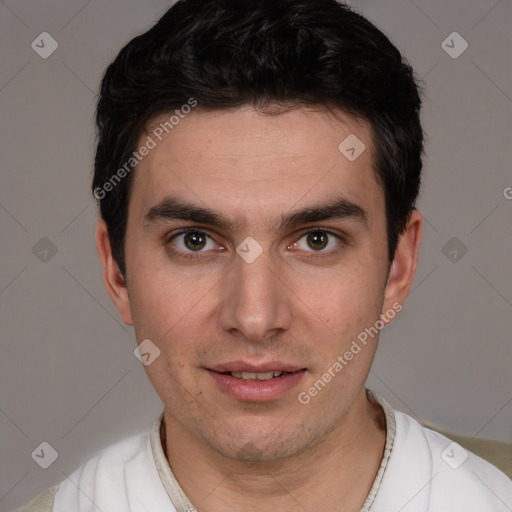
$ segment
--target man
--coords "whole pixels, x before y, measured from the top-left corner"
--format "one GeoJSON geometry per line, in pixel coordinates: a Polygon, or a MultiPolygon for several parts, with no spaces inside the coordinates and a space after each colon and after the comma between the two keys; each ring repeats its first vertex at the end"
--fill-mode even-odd
{"type": "Polygon", "coordinates": [[[25,511],[298,511],[504,511],[512,509],[511,480],[488,463],[391,408],[383,398],[364,388],[382,328],[399,313],[414,279],[423,221],[415,206],[420,184],[423,135],[419,119],[420,97],[411,69],[388,39],[368,21],[334,0],[183,0],[175,4],[152,29],[128,43],[108,69],[103,80],[97,114],[98,139],[93,190],[100,207],[97,243],[107,289],[125,324],[134,325],[141,358],[149,378],[165,407],[149,433],[129,438],[84,462],[71,476],[39,497],[25,511]]]}

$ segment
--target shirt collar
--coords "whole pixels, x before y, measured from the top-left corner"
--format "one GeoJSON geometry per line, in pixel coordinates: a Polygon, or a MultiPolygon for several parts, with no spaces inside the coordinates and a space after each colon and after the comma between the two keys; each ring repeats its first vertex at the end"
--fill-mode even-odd
{"type": "MultiPolygon", "coordinates": [[[[167,493],[177,512],[197,512],[197,510],[190,501],[176,479],[167,460],[162,443],[161,431],[164,415],[163,410],[153,423],[150,435],[150,439],[153,458],[161,480],[167,493]]],[[[396,432],[396,424],[394,411],[385,399],[367,388],[366,392],[369,400],[379,404],[383,409],[386,421],[386,439],[383,456],[377,474],[367,497],[360,512],[369,512],[380,488],[381,484],[393,446],[396,432]]]]}

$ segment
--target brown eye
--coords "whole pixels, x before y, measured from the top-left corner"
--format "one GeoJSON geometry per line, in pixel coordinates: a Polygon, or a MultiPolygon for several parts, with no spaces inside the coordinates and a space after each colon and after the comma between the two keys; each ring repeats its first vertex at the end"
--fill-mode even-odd
{"type": "Polygon", "coordinates": [[[205,246],[207,241],[207,237],[204,233],[196,232],[189,232],[184,234],[184,243],[187,248],[193,251],[202,250],[205,246]]]}
{"type": "Polygon", "coordinates": [[[341,236],[326,229],[317,229],[304,233],[299,239],[291,245],[295,250],[299,250],[311,253],[326,253],[330,254],[340,248],[342,241],[341,236]]]}
{"type": "Polygon", "coordinates": [[[169,241],[170,242],[181,251],[185,253],[200,253],[205,252],[216,247],[215,243],[207,233],[199,230],[190,229],[182,231],[174,235],[169,241]]]}
{"type": "Polygon", "coordinates": [[[310,248],[316,250],[324,250],[327,245],[329,241],[329,237],[327,233],[319,231],[308,233],[307,238],[307,243],[310,248]]]}

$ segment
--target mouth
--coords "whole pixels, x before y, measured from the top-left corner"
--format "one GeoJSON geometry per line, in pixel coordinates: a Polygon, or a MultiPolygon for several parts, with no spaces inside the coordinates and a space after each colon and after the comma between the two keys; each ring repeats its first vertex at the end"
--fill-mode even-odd
{"type": "Polygon", "coordinates": [[[296,386],[306,373],[306,369],[276,362],[256,366],[240,362],[235,362],[206,369],[222,392],[227,395],[240,401],[261,402],[276,400],[296,386]]]}
{"type": "Polygon", "coordinates": [[[250,380],[267,381],[272,379],[281,377],[292,372],[272,371],[267,372],[223,372],[222,374],[226,375],[230,375],[235,378],[249,381],[250,380]]]}

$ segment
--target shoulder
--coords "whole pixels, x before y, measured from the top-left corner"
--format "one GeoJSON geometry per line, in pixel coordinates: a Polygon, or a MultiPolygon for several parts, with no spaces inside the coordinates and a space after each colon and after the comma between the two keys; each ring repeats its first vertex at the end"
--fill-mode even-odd
{"type": "Polygon", "coordinates": [[[55,496],[59,488],[60,484],[56,484],[48,489],[42,493],[29,503],[25,506],[17,510],[16,512],[52,512],[54,503],[55,496]]]}
{"type": "Polygon", "coordinates": [[[126,438],[111,445],[95,454],[82,463],[68,478],[61,483],[56,503],[62,495],[76,495],[78,487],[87,494],[89,492],[96,496],[104,485],[108,486],[108,482],[126,482],[125,473],[133,469],[148,466],[151,462],[151,452],[149,444],[149,433],[145,433],[126,438]]]}
{"type": "MultiPolygon", "coordinates": [[[[94,497],[94,501],[104,499],[124,500],[128,492],[127,486],[135,486],[141,473],[151,474],[152,459],[149,444],[149,432],[126,438],[100,451],[83,462],[69,477],[41,494],[23,508],[17,510],[16,512],[51,512],[55,510],[69,510],[75,512],[82,510],[84,499],[81,495],[94,497]],[[126,478],[128,471],[130,477],[126,478]]],[[[127,505],[125,510],[130,510],[127,505]]]]}
{"type": "Polygon", "coordinates": [[[90,512],[91,507],[106,512],[130,511],[139,512],[150,510],[175,510],[170,501],[157,469],[151,443],[151,432],[145,432],[117,443],[98,453],[86,461],[61,484],[54,500],[54,511],[90,512]]]}
{"type": "Polygon", "coordinates": [[[398,451],[402,451],[401,458],[415,459],[422,464],[422,469],[415,468],[422,473],[429,496],[429,504],[432,510],[451,510],[460,509],[463,503],[467,510],[478,510],[509,511],[512,506],[512,481],[503,473],[494,466],[441,434],[422,426],[415,420],[406,414],[396,411],[395,415],[397,426],[396,438],[398,451]]]}

